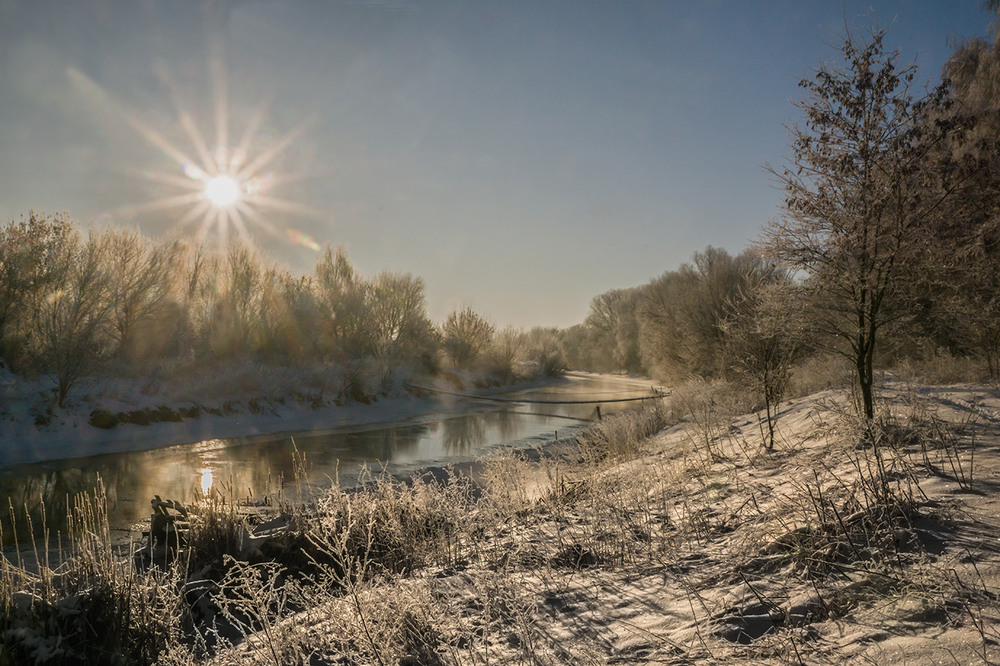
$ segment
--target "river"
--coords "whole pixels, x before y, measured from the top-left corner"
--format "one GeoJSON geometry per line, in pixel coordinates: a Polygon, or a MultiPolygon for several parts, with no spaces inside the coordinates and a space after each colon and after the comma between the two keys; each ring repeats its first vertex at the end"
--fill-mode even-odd
{"type": "MultiPolygon", "coordinates": [[[[363,468],[405,475],[422,467],[462,462],[485,455],[501,447],[519,448],[537,446],[571,434],[596,417],[596,404],[559,404],[531,402],[491,402],[450,397],[434,403],[434,411],[405,421],[319,432],[313,431],[235,439],[214,439],[147,450],[0,468],[0,502],[14,507],[23,528],[25,509],[38,528],[43,510],[51,526],[58,529],[73,497],[102,483],[108,499],[109,522],[117,532],[128,532],[150,514],[150,499],[155,495],[187,503],[211,494],[228,498],[285,497],[303,485],[313,488],[328,486],[336,479],[344,486],[353,484],[363,468]]],[[[544,387],[491,395],[502,398],[541,401],[605,400],[650,395],[650,381],[619,377],[571,373],[566,378],[544,387]]],[[[641,404],[638,402],[601,404],[603,414],[641,404]]],[[[6,515],[4,537],[6,546],[13,535],[6,515]]]]}

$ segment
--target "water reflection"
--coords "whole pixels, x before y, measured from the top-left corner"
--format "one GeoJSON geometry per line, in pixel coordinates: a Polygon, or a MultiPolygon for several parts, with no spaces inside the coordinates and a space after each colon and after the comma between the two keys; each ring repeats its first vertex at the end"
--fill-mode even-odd
{"type": "Polygon", "coordinates": [[[446,420],[442,424],[444,450],[451,455],[464,455],[471,449],[481,447],[485,441],[487,428],[483,415],[470,415],[446,420]]]}
{"type": "Polygon", "coordinates": [[[201,470],[201,488],[203,496],[207,496],[211,494],[214,478],[213,470],[211,467],[207,467],[201,470]]]}
{"type": "Polygon", "coordinates": [[[6,505],[3,509],[3,545],[8,546],[17,541],[25,543],[31,535],[27,526],[33,526],[35,535],[41,537],[43,527],[48,528],[53,537],[66,531],[66,517],[79,496],[84,493],[93,494],[96,488],[104,484],[109,507],[120,507],[132,502],[127,489],[141,478],[144,472],[129,458],[110,461],[98,467],[85,465],[67,466],[56,463],[43,466],[21,466],[0,471],[0,496],[6,505]]]}
{"type": "Polygon", "coordinates": [[[521,437],[518,427],[519,420],[513,412],[506,410],[501,410],[491,414],[491,424],[496,430],[499,436],[499,441],[507,442],[516,440],[521,437]]]}

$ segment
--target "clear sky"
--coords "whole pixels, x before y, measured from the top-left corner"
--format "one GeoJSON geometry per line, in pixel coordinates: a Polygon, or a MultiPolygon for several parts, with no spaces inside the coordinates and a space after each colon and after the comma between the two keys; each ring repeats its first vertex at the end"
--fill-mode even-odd
{"type": "MultiPolygon", "coordinates": [[[[777,210],[781,195],[761,165],[780,164],[788,149],[784,124],[796,120],[797,81],[822,62],[835,60],[844,25],[865,28],[872,14],[891,27],[887,45],[918,65],[920,84],[937,79],[954,40],[985,35],[990,19],[975,0],[809,1],[456,0],[451,2],[388,0],[0,0],[0,224],[35,211],[66,212],[77,221],[138,226],[151,235],[197,235],[203,220],[194,184],[233,164],[243,173],[243,225],[268,254],[298,273],[312,270],[320,244],[343,245],[361,272],[406,271],[426,280],[429,315],[439,322],[456,306],[470,305],[503,326],[569,326],[585,318],[591,297],[610,289],[639,285],[685,261],[708,244],[740,252],[777,210]]],[[[215,211],[208,211],[208,238],[218,233],[215,211]]]]}

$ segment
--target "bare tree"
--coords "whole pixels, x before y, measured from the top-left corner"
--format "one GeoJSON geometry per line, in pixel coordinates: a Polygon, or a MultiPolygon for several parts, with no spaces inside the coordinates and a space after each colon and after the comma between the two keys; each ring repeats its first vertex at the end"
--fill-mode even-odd
{"type": "Polygon", "coordinates": [[[112,270],[110,285],[111,307],[110,313],[117,355],[126,355],[134,362],[139,355],[138,349],[141,345],[137,331],[142,325],[155,319],[164,306],[170,291],[169,267],[170,263],[169,246],[155,246],[135,230],[111,229],[105,233],[112,270]]]}
{"type": "Polygon", "coordinates": [[[702,252],[695,253],[693,264],[684,264],[679,270],[668,272],[645,287],[639,302],[640,344],[646,366],[665,379],[682,380],[692,375],[704,377],[719,377],[725,374],[727,365],[725,332],[722,324],[732,313],[733,305],[752,284],[769,281],[773,268],[761,260],[760,256],[749,251],[733,256],[719,248],[708,247],[702,252]]]}
{"type": "Polygon", "coordinates": [[[53,260],[66,254],[69,245],[76,242],[72,223],[64,216],[48,216],[31,211],[27,219],[23,218],[0,229],[0,359],[17,365],[34,332],[34,318],[43,301],[53,293],[56,282],[65,278],[53,260]]]}
{"type": "Polygon", "coordinates": [[[755,284],[741,295],[734,304],[733,311],[723,324],[728,348],[727,356],[739,377],[763,399],[767,433],[762,433],[766,449],[774,448],[778,405],[784,397],[791,371],[801,346],[801,309],[793,305],[797,298],[796,289],[789,280],[755,284]]]}
{"type": "Polygon", "coordinates": [[[944,196],[929,196],[921,180],[929,148],[936,142],[933,129],[918,122],[925,106],[943,96],[941,87],[918,101],[910,93],[915,67],[898,67],[898,53],[883,52],[884,29],[874,28],[866,41],[859,40],[849,33],[841,47],[847,68],[820,66],[814,77],[799,83],[809,95],[798,105],[805,115],[805,126],[791,125],[791,156],[784,170],[771,169],[786,192],[782,216],[765,227],[761,243],[765,252],[793,271],[802,271],[819,330],[837,342],[831,347],[851,359],[860,388],[862,413],[869,422],[874,417],[873,370],[877,342],[884,327],[903,313],[893,306],[893,299],[908,270],[907,259],[912,255],[919,219],[938,206],[944,196]]]}
{"type": "Polygon", "coordinates": [[[477,313],[470,306],[462,309],[451,312],[442,326],[443,334],[443,345],[446,352],[457,368],[468,368],[488,350],[493,340],[495,328],[487,319],[477,313]]]}
{"type": "Polygon", "coordinates": [[[45,370],[55,375],[58,405],[63,407],[68,393],[78,380],[98,367],[107,355],[109,344],[107,326],[110,307],[109,293],[110,281],[108,236],[91,232],[85,242],[75,233],[61,249],[60,255],[48,257],[50,268],[58,276],[53,289],[41,303],[35,322],[38,357],[45,370]]]}

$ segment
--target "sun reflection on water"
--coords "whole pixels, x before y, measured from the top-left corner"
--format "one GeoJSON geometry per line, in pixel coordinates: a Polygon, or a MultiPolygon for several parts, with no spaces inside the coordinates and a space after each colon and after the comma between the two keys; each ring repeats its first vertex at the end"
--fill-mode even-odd
{"type": "Polygon", "coordinates": [[[201,478],[200,482],[203,495],[208,496],[211,492],[213,486],[214,478],[213,468],[207,467],[200,470],[201,478]]]}

